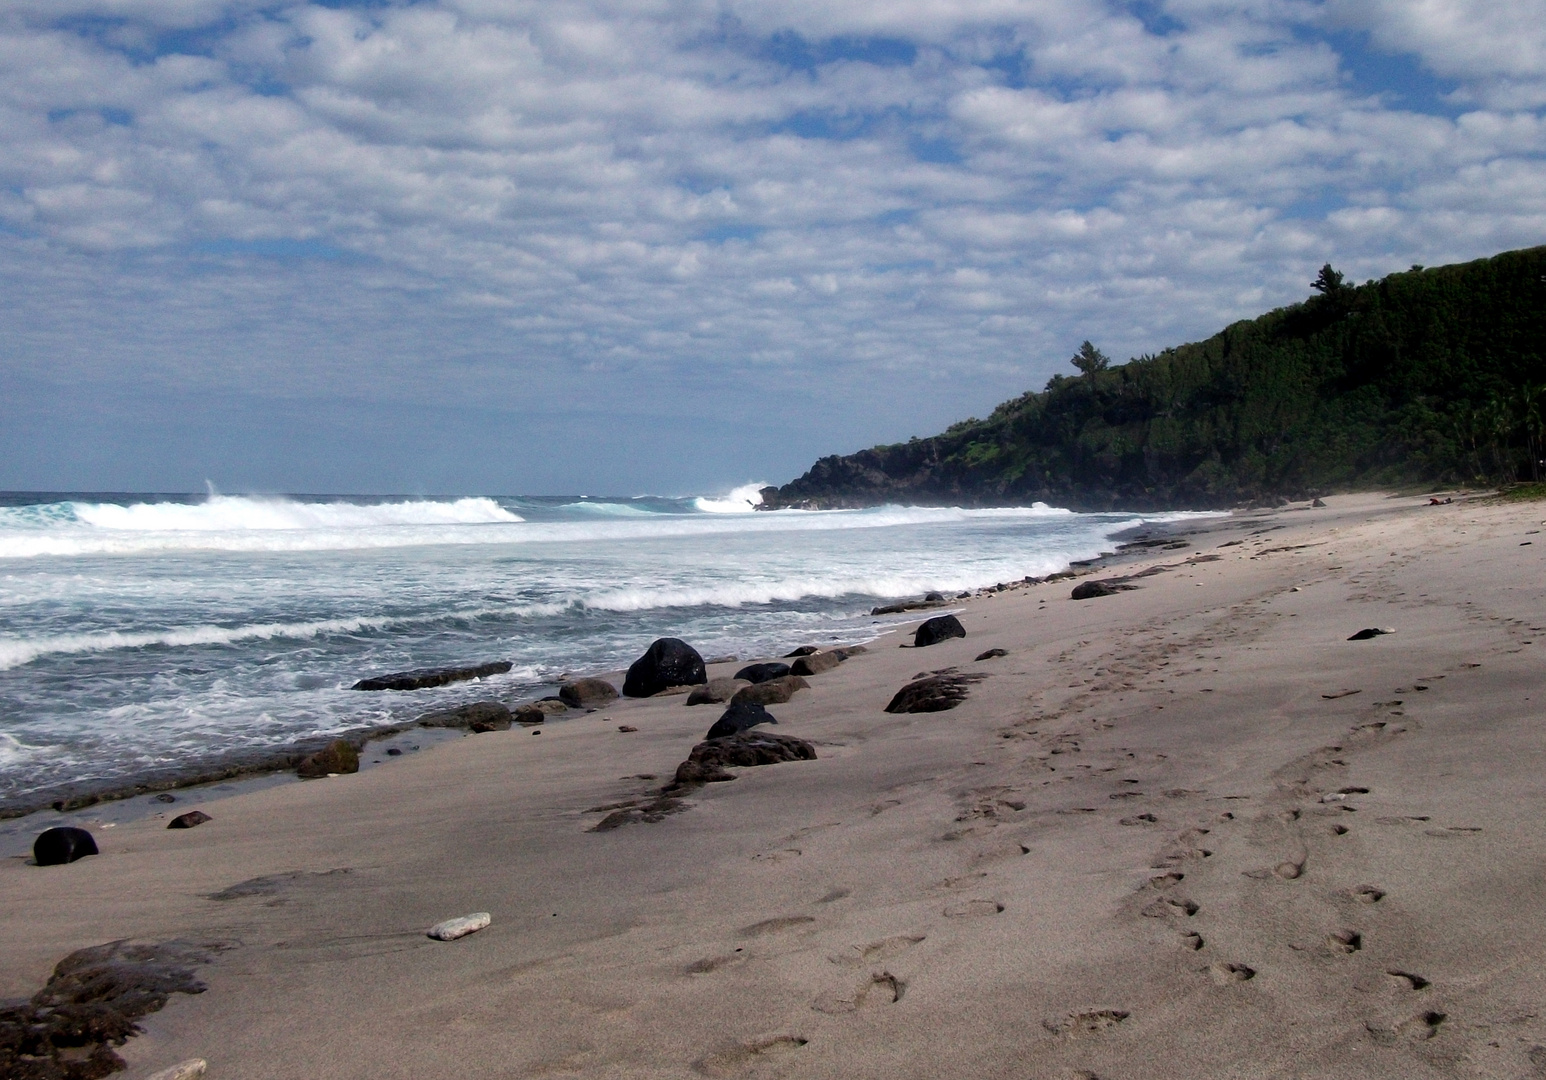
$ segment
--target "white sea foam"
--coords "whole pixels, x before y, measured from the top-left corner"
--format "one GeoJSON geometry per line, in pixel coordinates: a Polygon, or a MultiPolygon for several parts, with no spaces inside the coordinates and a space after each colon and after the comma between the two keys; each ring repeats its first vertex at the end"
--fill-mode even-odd
{"type": "Polygon", "coordinates": [[[753,512],[727,509],[756,487],[748,484],[724,500],[694,500],[722,507],[701,513],[656,513],[613,503],[570,504],[584,507],[590,520],[528,521],[484,497],[447,503],[309,503],[217,495],[205,503],[76,504],[0,509],[0,558],[21,558],[214,552],[292,552],[385,549],[415,546],[609,542],[751,532],[764,533],[889,528],[901,526],[1021,519],[1069,518],[1072,512],[1039,504],[1029,507],[974,509],[889,506],[863,510],[753,512]],[[72,508],[67,520],[55,508],[63,506],[72,508]]]}
{"type": "Polygon", "coordinates": [[[151,647],[178,647],[232,644],[245,641],[284,639],[302,640],[329,634],[340,634],[482,618],[558,614],[571,604],[533,604],[483,608],[415,616],[342,618],[307,622],[253,624],[231,627],[207,625],[139,632],[113,631],[39,636],[31,638],[0,638],[0,671],[18,667],[44,656],[92,653],[151,647]]]}
{"type": "Polygon", "coordinates": [[[768,486],[764,483],[750,483],[733,489],[728,495],[722,498],[699,497],[693,500],[695,508],[701,512],[714,514],[747,513],[753,512],[762,502],[761,489],[768,486]]]}

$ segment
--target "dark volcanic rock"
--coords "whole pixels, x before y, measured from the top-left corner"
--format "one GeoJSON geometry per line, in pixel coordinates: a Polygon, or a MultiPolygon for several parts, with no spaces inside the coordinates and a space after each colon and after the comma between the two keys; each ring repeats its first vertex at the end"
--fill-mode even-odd
{"type": "Polygon", "coordinates": [[[420,726],[429,727],[464,728],[477,732],[509,729],[513,719],[511,711],[503,703],[492,701],[470,703],[454,708],[427,713],[419,717],[417,722],[420,726]]]}
{"type": "Polygon", "coordinates": [[[167,829],[190,829],[213,819],[209,815],[197,810],[187,812],[172,819],[168,824],[167,829]]]}
{"type": "Polygon", "coordinates": [[[777,724],[776,719],[760,704],[744,701],[734,701],[704,736],[708,740],[733,736],[761,724],[777,724]]]}
{"type": "Polygon", "coordinates": [[[789,701],[797,690],[809,688],[809,684],[801,676],[788,675],[745,687],[736,693],[732,699],[732,704],[742,701],[761,705],[778,704],[789,701]]]}
{"type": "Polygon", "coordinates": [[[987,650],[975,657],[975,661],[980,661],[1007,656],[1008,654],[1006,650],[1001,648],[994,648],[987,650]]]}
{"type": "Polygon", "coordinates": [[[734,779],[725,769],[735,767],[751,767],[798,760],[815,760],[817,755],[813,746],[809,742],[790,736],[767,732],[748,731],[731,737],[707,740],[694,747],[687,760],[679,765],[674,780],[665,790],[669,791],[714,782],[722,782],[734,779]]]}
{"type": "Polygon", "coordinates": [[[209,949],[178,942],[155,945],[131,944],[121,941],[76,951],[59,962],[47,984],[30,999],[0,1005],[0,1075],[10,1080],[98,1080],[126,1067],[124,1062],[112,1049],[139,1031],[137,1020],[162,1008],[172,993],[200,994],[207,988],[193,973],[193,966],[209,962],[209,949]]]}
{"type": "Polygon", "coordinates": [[[818,651],[819,647],[808,645],[798,647],[785,655],[786,660],[810,655],[818,651]]]}
{"type": "Polygon", "coordinates": [[[610,683],[600,678],[581,678],[564,683],[560,688],[558,696],[565,705],[574,708],[594,708],[608,703],[619,698],[618,690],[610,683]]]}
{"type": "Polygon", "coordinates": [[[889,713],[913,713],[943,711],[954,708],[967,698],[970,685],[985,678],[984,674],[950,674],[946,675],[933,675],[916,680],[900,689],[884,710],[889,713]]]}
{"type": "Polygon", "coordinates": [[[820,674],[835,668],[847,658],[838,650],[814,653],[797,659],[790,668],[790,672],[795,675],[804,676],[820,674]]]}
{"type": "Polygon", "coordinates": [[[705,685],[694,688],[687,698],[686,704],[690,706],[722,703],[730,700],[737,692],[751,684],[741,679],[724,677],[711,679],[705,685]]]}
{"type": "Polygon", "coordinates": [[[98,854],[98,849],[91,834],[84,829],[66,826],[51,828],[43,832],[36,838],[33,849],[35,861],[40,866],[64,865],[85,857],[98,854]]]}
{"type": "Polygon", "coordinates": [[[428,668],[363,679],[354,684],[353,689],[369,691],[399,690],[404,691],[436,687],[459,681],[506,673],[512,668],[511,662],[497,661],[473,666],[428,668]]]}
{"type": "Polygon", "coordinates": [[[915,633],[914,647],[927,647],[952,638],[963,638],[967,636],[964,628],[957,617],[953,615],[945,615],[928,619],[918,627],[915,633]]]}
{"type": "Polygon", "coordinates": [[[699,653],[681,640],[673,638],[663,638],[655,641],[643,655],[629,667],[622,691],[626,697],[648,697],[672,687],[701,685],[707,682],[705,666],[699,653]]]}
{"type": "Polygon", "coordinates": [[[791,673],[791,665],[779,662],[764,662],[746,666],[736,672],[734,677],[755,684],[786,676],[791,673]]]}
{"type": "Polygon", "coordinates": [[[1383,635],[1394,633],[1394,630],[1387,628],[1365,628],[1350,636],[1347,640],[1352,641],[1368,640],[1383,635]]]}
{"type": "MultiPolygon", "coordinates": [[[[1071,591],[1071,599],[1080,600],[1114,595],[1120,592],[1136,590],[1137,586],[1128,583],[1127,579],[1102,579],[1082,582],[1071,591]]],[[[1151,569],[1135,576],[1141,577],[1148,576],[1155,571],[1151,569]]]]}
{"type": "Polygon", "coordinates": [[[359,767],[359,761],[356,749],[347,741],[340,739],[333,742],[326,748],[303,759],[296,770],[301,778],[318,778],[333,774],[356,773],[359,767]]]}

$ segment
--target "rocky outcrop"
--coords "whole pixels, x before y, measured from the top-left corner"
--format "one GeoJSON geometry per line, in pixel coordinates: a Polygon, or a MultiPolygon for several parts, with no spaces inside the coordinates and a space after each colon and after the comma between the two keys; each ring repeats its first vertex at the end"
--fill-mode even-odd
{"type": "Polygon", "coordinates": [[[1114,595],[1120,592],[1133,590],[1136,586],[1131,585],[1120,579],[1087,580],[1074,587],[1071,593],[1071,598],[1075,600],[1083,600],[1114,595]]]}
{"type": "Polygon", "coordinates": [[[667,791],[678,790],[703,784],[733,780],[734,776],[725,770],[737,767],[752,767],[791,761],[817,759],[815,748],[807,741],[791,736],[768,732],[748,731],[731,737],[706,740],[693,748],[688,759],[679,765],[674,779],[667,791]]]}
{"type": "Polygon", "coordinates": [[[931,646],[940,642],[954,638],[963,638],[967,636],[964,628],[957,617],[953,615],[945,615],[932,618],[919,625],[915,632],[914,646],[919,648],[931,646]]]}
{"type": "Polygon", "coordinates": [[[417,722],[420,726],[429,727],[463,728],[476,732],[507,730],[511,727],[513,716],[508,707],[497,701],[483,701],[428,713],[419,717],[417,722]]]}
{"type": "Polygon", "coordinates": [[[212,820],[211,816],[198,810],[192,810],[174,818],[168,824],[167,829],[190,829],[212,820]]]}
{"type": "Polygon", "coordinates": [[[760,704],[744,701],[734,701],[704,736],[706,740],[710,740],[734,736],[761,724],[777,724],[776,719],[760,704]]]}
{"type": "Polygon", "coordinates": [[[564,683],[559,690],[558,696],[563,704],[572,708],[597,708],[617,699],[619,695],[617,688],[605,680],[597,678],[581,678],[564,683]]]}
{"type": "Polygon", "coordinates": [[[33,848],[35,862],[39,866],[65,865],[85,857],[99,854],[93,837],[87,830],[77,827],[65,826],[47,829],[36,838],[33,848]]]}
{"type": "Polygon", "coordinates": [[[809,684],[801,676],[787,675],[760,683],[750,685],[737,692],[732,699],[732,703],[744,702],[762,705],[778,704],[788,702],[798,690],[809,688],[809,684]]]}
{"type": "Polygon", "coordinates": [[[347,741],[340,739],[334,741],[325,748],[303,759],[297,769],[297,774],[303,778],[319,778],[334,774],[356,773],[359,768],[359,760],[357,750],[347,741]]]}
{"type": "Polygon", "coordinates": [[[195,966],[209,962],[211,949],[180,942],[152,945],[119,941],[76,951],[59,962],[47,984],[29,999],[0,1005],[0,1076],[17,1080],[98,1080],[126,1067],[114,1049],[139,1031],[139,1019],[162,1008],[172,993],[199,994],[207,988],[192,972],[195,966]]]}
{"type": "Polygon", "coordinates": [[[655,641],[644,654],[630,666],[621,692],[629,697],[649,697],[673,687],[702,685],[708,681],[702,655],[680,639],[663,638],[655,641]]]}
{"type": "Polygon", "coordinates": [[[462,667],[440,667],[415,670],[362,679],[353,685],[352,689],[367,691],[384,691],[388,690],[407,691],[436,687],[455,682],[505,673],[511,670],[512,663],[507,661],[497,661],[478,665],[462,667]]]}

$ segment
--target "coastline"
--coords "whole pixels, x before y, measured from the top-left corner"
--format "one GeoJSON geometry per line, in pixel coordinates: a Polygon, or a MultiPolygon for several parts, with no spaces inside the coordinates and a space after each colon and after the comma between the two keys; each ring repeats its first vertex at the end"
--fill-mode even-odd
{"type": "Polygon", "coordinates": [[[208,993],[175,996],[122,1048],[131,1080],[190,1056],[207,1057],[214,1077],[533,1075],[627,1076],[1244,1075],[1527,1075],[1546,1027],[1530,1007],[1546,941],[1535,868],[1546,859],[1538,716],[1544,506],[1465,500],[1440,508],[1378,495],[1334,497],[1325,511],[1258,511],[1188,524],[1186,548],[1126,548],[1081,576],[1128,576],[1138,589],[1084,602],[1069,599],[1071,580],[983,592],[955,604],[968,636],[922,650],[872,646],[779,706],[777,732],[811,740],[818,758],[752,769],[693,792],[672,816],[593,834],[609,806],[655,793],[721,710],[667,698],[624,701],[560,725],[455,738],[384,768],[201,803],[214,820],[183,834],[147,818],[96,836],[103,854],[59,869],[0,863],[0,895],[13,915],[0,930],[0,997],[30,995],[67,952],[117,938],[228,942],[204,974],[208,993]],[[951,712],[893,715],[881,708],[915,674],[950,668],[986,675],[951,712]],[[451,946],[422,937],[430,923],[477,909],[493,912],[493,926],[451,946]],[[1349,643],[1364,626],[1392,626],[1395,635],[1349,643]],[[257,891],[216,901],[244,881],[257,891]]]}

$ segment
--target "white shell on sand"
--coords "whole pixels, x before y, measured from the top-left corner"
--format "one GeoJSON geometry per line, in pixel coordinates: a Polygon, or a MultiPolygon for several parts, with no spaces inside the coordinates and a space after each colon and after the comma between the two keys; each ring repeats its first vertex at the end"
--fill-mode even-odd
{"type": "Polygon", "coordinates": [[[207,1062],[203,1059],[196,1058],[187,1060],[146,1077],[145,1080],[195,1080],[205,1075],[207,1068],[207,1062]]]}
{"type": "Polygon", "coordinates": [[[427,932],[428,936],[437,940],[450,941],[470,934],[489,926],[491,922],[491,915],[487,912],[478,912],[446,920],[431,927],[427,932]]]}

